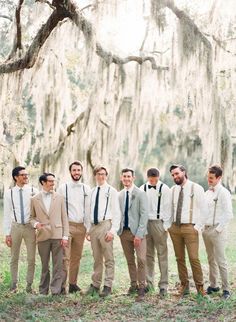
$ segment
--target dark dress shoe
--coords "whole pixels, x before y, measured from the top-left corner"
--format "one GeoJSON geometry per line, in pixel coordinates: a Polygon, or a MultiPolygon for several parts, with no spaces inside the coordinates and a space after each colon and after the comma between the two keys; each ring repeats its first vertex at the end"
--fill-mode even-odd
{"type": "Polygon", "coordinates": [[[74,293],[82,291],[81,290],[81,289],[78,285],[74,284],[69,284],[69,293],[74,293]]]}
{"type": "Polygon", "coordinates": [[[221,297],[222,299],[226,300],[230,298],[230,292],[226,290],[223,290],[223,293],[221,297]]]}
{"type": "Polygon", "coordinates": [[[219,292],[220,288],[218,287],[213,287],[209,286],[207,289],[207,294],[211,294],[214,293],[219,292]]]}
{"type": "Polygon", "coordinates": [[[104,287],[102,291],[99,295],[101,297],[105,297],[111,294],[111,287],[105,286],[104,287]]]}
{"type": "Polygon", "coordinates": [[[97,294],[99,294],[99,288],[96,287],[92,284],[91,284],[87,291],[86,290],[85,295],[88,295],[93,296],[97,294]]]}

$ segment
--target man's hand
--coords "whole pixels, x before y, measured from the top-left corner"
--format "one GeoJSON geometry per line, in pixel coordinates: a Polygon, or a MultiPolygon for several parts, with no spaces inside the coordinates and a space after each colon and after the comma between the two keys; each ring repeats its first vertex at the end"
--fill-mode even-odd
{"type": "Polygon", "coordinates": [[[141,243],[142,239],[138,237],[135,236],[134,239],[134,247],[137,248],[141,245],[141,243]]]}
{"type": "Polygon", "coordinates": [[[62,239],[61,242],[61,246],[64,248],[68,247],[68,240],[64,239],[62,239]]]}
{"type": "Polygon", "coordinates": [[[12,245],[12,239],[11,235],[7,235],[5,239],[5,242],[8,247],[11,247],[12,245]]]}
{"type": "Polygon", "coordinates": [[[86,233],[86,238],[90,243],[91,239],[90,234],[88,233],[86,233]]]}
{"type": "Polygon", "coordinates": [[[112,241],[114,237],[114,236],[111,232],[107,232],[105,236],[105,241],[108,242],[112,241]]]}
{"type": "Polygon", "coordinates": [[[43,228],[44,224],[41,223],[37,223],[35,227],[38,231],[39,230],[43,228]]]}

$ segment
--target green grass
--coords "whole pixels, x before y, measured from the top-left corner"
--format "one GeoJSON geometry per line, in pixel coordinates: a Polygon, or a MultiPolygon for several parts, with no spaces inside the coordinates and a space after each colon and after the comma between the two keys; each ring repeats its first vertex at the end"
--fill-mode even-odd
{"type": "MultiPolygon", "coordinates": [[[[116,263],[115,282],[114,280],[113,294],[106,299],[102,299],[98,297],[82,296],[78,294],[57,297],[25,294],[26,258],[25,246],[23,244],[20,261],[19,292],[16,294],[9,293],[10,277],[9,269],[10,253],[9,249],[4,245],[4,238],[1,234],[0,253],[0,321],[38,321],[42,322],[63,321],[165,321],[176,321],[180,322],[191,321],[234,321],[236,318],[236,303],[235,280],[236,276],[235,272],[236,256],[235,248],[236,244],[236,218],[234,218],[229,228],[229,237],[226,251],[229,265],[229,271],[232,290],[232,296],[230,300],[226,301],[222,301],[219,294],[212,297],[201,298],[197,296],[193,283],[191,281],[191,295],[185,299],[181,299],[177,296],[176,285],[178,282],[178,278],[175,259],[172,246],[170,239],[168,240],[169,246],[169,292],[168,297],[164,300],[160,300],[156,292],[147,295],[143,303],[135,303],[133,296],[125,296],[126,292],[129,286],[129,280],[126,262],[122,251],[118,236],[115,240],[115,247],[114,251],[116,263]]],[[[84,249],[79,277],[79,285],[85,290],[91,282],[91,277],[93,265],[93,261],[89,242],[86,241],[84,249]]],[[[205,285],[208,286],[208,265],[203,243],[201,238],[200,247],[200,257],[204,272],[205,281],[205,285]]],[[[37,260],[34,287],[36,291],[38,288],[41,267],[39,258],[37,254],[37,260]]],[[[236,202],[234,202],[234,208],[236,211],[236,202]]],[[[189,269],[190,277],[192,271],[189,269]]]]}

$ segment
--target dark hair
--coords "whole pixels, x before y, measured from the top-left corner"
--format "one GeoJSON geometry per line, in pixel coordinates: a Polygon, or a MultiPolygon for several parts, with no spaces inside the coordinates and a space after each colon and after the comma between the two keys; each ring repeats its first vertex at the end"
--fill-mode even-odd
{"type": "Polygon", "coordinates": [[[121,172],[122,174],[127,172],[131,172],[133,177],[134,177],[135,173],[133,169],[129,168],[125,168],[121,170],[121,172]]]}
{"type": "Polygon", "coordinates": [[[55,175],[51,173],[45,173],[47,172],[44,173],[39,177],[39,181],[42,186],[43,182],[47,182],[47,177],[49,176],[53,176],[55,179],[55,175]]]}
{"type": "Polygon", "coordinates": [[[160,176],[160,172],[159,169],[155,168],[151,168],[147,170],[147,177],[159,177],[160,176]]]}
{"type": "Polygon", "coordinates": [[[81,162],[76,160],[77,161],[72,162],[69,166],[69,171],[71,171],[72,166],[75,165],[81,166],[82,171],[83,170],[83,166],[81,162]]]}
{"type": "Polygon", "coordinates": [[[15,167],[12,171],[12,176],[14,181],[16,181],[15,176],[18,176],[20,171],[25,170],[25,167],[19,166],[15,167]]]}
{"type": "Polygon", "coordinates": [[[106,174],[107,177],[108,173],[107,169],[103,166],[96,166],[93,171],[93,175],[96,176],[96,175],[99,171],[103,170],[107,173],[106,174]]]}
{"type": "Polygon", "coordinates": [[[208,169],[209,173],[214,174],[215,174],[216,179],[217,178],[222,176],[223,172],[223,170],[220,165],[214,164],[215,165],[211,165],[208,169]]]}
{"type": "Polygon", "coordinates": [[[183,172],[185,172],[185,176],[187,180],[188,176],[187,175],[187,170],[186,169],[183,165],[179,164],[174,164],[170,166],[169,170],[170,172],[175,169],[178,168],[183,172]]]}

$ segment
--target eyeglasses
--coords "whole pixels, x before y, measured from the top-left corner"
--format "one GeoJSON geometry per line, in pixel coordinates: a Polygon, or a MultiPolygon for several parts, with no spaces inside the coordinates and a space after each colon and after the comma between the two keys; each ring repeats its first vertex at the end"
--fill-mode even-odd
{"type": "Polygon", "coordinates": [[[57,180],[47,180],[47,182],[53,183],[57,180]]]}
{"type": "Polygon", "coordinates": [[[108,174],[104,173],[98,173],[100,172],[96,173],[96,175],[101,176],[106,176],[108,174]]]}
{"type": "Polygon", "coordinates": [[[28,177],[30,175],[28,174],[19,174],[16,176],[28,177]]]}

